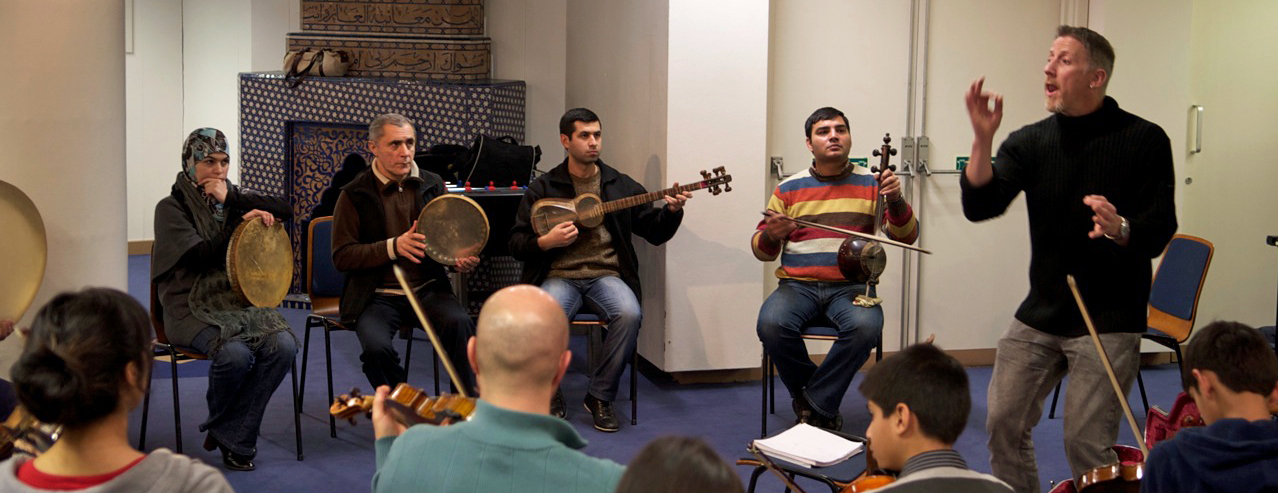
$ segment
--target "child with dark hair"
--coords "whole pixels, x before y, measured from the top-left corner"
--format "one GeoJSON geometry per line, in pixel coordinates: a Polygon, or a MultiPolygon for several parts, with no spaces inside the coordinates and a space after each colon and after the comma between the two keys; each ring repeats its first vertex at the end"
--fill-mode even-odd
{"type": "Polygon", "coordinates": [[[148,454],[135,450],[128,441],[128,413],[142,401],[151,377],[151,333],[147,315],[138,302],[122,292],[107,288],[91,288],[78,292],[59,294],[43,307],[35,317],[22,355],[12,369],[12,377],[20,404],[39,421],[62,426],[62,433],[52,447],[35,459],[15,457],[0,464],[0,492],[77,491],[112,492],[232,492],[229,485],[217,470],[188,457],[161,448],[148,454]]]}
{"type": "Polygon", "coordinates": [[[702,440],[694,437],[666,436],[651,441],[629,464],[618,485],[617,493],[743,493],[743,488],[740,479],[730,466],[721,459],[711,447],[702,440]]]}
{"type": "Polygon", "coordinates": [[[1278,491],[1278,424],[1269,411],[1278,399],[1278,359],[1258,331],[1241,323],[1217,321],[1200,330],[1187,345],[1183,367],[1182,384],[1185,390],[1194,399],[1207,427],[1181,429],[1172,440],[1155,445],[1147,461],[1140,491],[1158,493],[1184,493],[1226,491],[1233,493],[1278,491]]]}
{"type": "Polygon", "coordinates": [[[900,472],[899,480],[877,491],[908,492],[943,491],[947,493],[988,492],[1012,492],[1011,487],[994,477],[969,470],[965,461],[953,448],[967,421],[971,406],[968,377],[961,364],[934,345],[924,343],[908,347],[874,365],[868,372],[859,389],[866,399],[872,420],[866,431],[870,449],[881,468],[900,472]]]}

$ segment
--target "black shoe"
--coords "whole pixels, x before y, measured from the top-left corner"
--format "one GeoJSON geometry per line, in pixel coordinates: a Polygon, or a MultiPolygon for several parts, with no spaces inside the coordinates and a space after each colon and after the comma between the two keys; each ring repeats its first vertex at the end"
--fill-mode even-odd
{"type": "Polygon", "coordinates": [[[796,416],[795,424],[806,423],[810,423],[814,414],[812,409],[803,398],[792,399],[792,409],[796,416]]]}
{"type": "Polygon", "coordinates": [[[555,417],[565,419],[566,417],[566,404],[561,390],[557,389],[551,401],[550,408],[550,414],[555,417]]]}
{"type": "Polygon", "coordinates": [[[810,425],[833,431],[841,431],[843,424],[843,420],[842,416],[837,414],[832,417],[826,417],[818,413],[814,413],[810,422],[810,425]]]}
{"type": "Polygon", "coordinates": [[[585,408],[592,414],[594,427],[600,431],[609,432],[616,432],[621,428],[611,402],[601,400],[587,393],[584,403],[585,408]]]}
{"type": "Polygon", "coordinates": [[[255,464],[252,462],[253,456],[238,454],[231,451],[224,446],[215,438],[210,434],[207,435],[203,444],[203,448],[210,451],[215,449],[220,449],[224,466],[229,470],[242,471],[250,471],[255,470],[255,464]]]}

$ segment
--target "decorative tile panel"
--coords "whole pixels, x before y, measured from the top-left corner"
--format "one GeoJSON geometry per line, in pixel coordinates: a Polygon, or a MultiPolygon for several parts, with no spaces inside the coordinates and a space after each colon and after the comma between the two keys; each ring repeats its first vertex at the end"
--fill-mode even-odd
{"type": "Polygon", "coordinates": [[[452,35],[469,35],[478,36],[484,34],[484,8],[482,0],[301,0],[301,29],[311,31],[447,36],[452,35]]]}

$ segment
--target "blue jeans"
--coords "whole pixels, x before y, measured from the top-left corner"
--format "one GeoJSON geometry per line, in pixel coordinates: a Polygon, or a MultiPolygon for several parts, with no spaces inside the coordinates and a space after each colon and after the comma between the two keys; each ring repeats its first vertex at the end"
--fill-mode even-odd
{"type": "MultiPolygon", "coordinates": [[[[391,345],[393,337],[403,325],[415,326],[420,324],[407,298],[403,296],[375,295],[359,316],[355,328],[362,350],[360,357],[363,371],[374,389],[382,385],[393,387],[406,380],[406,369],[399,364],[398,355],[391,345]]],[[[475,324],[452,292],[428,290],[418,293],[418,299],[425,316],[437,335],[466,390],[475,396],[476,385],[468,360],[466,349],[469,338],[475,334],[475,324]]]]}
{"type": "Polygon", "coordinates": [[[225,447],[238,454],[252,456],[256,453],[256,444],[264,411],[270,398],[292,366],[297,350],[296,340],[289,331],[273,334],[274,340],[264,341],[256,351],[241,341],[228,341],[215,351],[212,346],[219,333],[218,328],[210,326],[199,332],[192,341],[191,348],[209,355],[210,362],[208,390],[206,396],[210,417],[198,427],[202,432],[206,431],[225,447]]]}
{"type": "Polygon", "coordinates": [[[805,398],[812,408],[826,417],[836,416],[843,397],[855,374],[867,360],[871,351],[880,340],[883,323],[882,307],[856,307],[852,302],[858,294],[865,294],[865,284],[803,281],[783,279],[761,307],[756,329],[765,350],[777,368],[780,378],[794,399],[805,398]],[[835,324],[839,336],[820,366],[812,363],[800,331],[823,315],[835,324]]]}
{"type": "Polygon", "coordinates": [[[627,363],[632,357],[636,349],[636,342],[642,319],[640,305],[634,293],[624,281],[614,276],[589,279],[567,279],[551,277],[540,286],[559,302],[570,321],[576,315],[585,300],[591,303],[591,309],[605,321],[608,329],[604,342],[603,355],[596,368],[591,369],[589,393],[602,401],[614,401],[618,392],[619,382],[627,363]]]}

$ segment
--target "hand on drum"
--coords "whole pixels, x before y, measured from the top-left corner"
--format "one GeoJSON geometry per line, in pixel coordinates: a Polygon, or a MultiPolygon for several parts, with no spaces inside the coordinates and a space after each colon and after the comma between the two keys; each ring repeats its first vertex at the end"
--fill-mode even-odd
{"type": "Polygon", "coordinates": [[[415,219],[409,230],[399,236],[395,241],[395,248],[397,256],[406,258],[415,263],[420,263],[422,258],[425,254],[425,236],[416,232],[418,223],[415,219]]]}
{"type": "Polygon", "coordinates": [[[274,225],[275,221],[275,217],[270,213],[262,210],[254,209],[241,216],[244,221],[249,221],[256,217],[262,218],[264,226],[270,227],[274,225]]]}
{"type": "Polygon", "coordinates": [[[218,203],[224,203],[228,192],[227,187],[227,183],[225,179],[214,178],[213,177],[201,179],[198,184],[203,190],[206,195],[214,196],[218,203]]]}
{"type": "Polygon", "coordinates": [[[889,168],[884,170],[880,173],[877,173],[875,177],[879,182],[880,188],[880,194],[884,195],[889,202],[896,202],[900,200],[901,196],[901,184],[898,176],[889,168]]]}
{"type": "Polygon", "coordinates": [[[455,267],[458,272],[467,273],[473,270],[479,264],[480,260],[477,256],[470,256],[468,257],[457,258],[455,267]]]}
{"type": "Polygon", "coordinates": [[[385,402],[390,392],[390,386],[382,385],[376,389],[372,407],[372,422],[376,439],[387,437],[397,437],[406,430],[406,426],[401,423],[387,411],[385,402]]]}
{"type": "Polygon", "coordinates": [[[798,225],[792,221],[788,220],[786,215],[773,211],[769,211],[765,220],[765,233],[774,240],[778,242],[786,241],[791,233],[798,228],[798,225]]]}
{"type": "Polygon", "coordinates": [[[547,233],[538,239],[539,245],[545,250],[567,246],[573,243],[577,239],[578,233],[578,229],[572,221],[566,221],[556,225],[547,233]]]}
{"type": "MultiPolygon", "coordinates": [[[[666,203],[668,210],[672,212],[678,212],[691,197],[693,192],[687,191],[672,196],[668,195],[663,197],[666,203]]],[[[679,186],[678,182],[674,182],[673,188],[678,188],[679,186]]]]}

